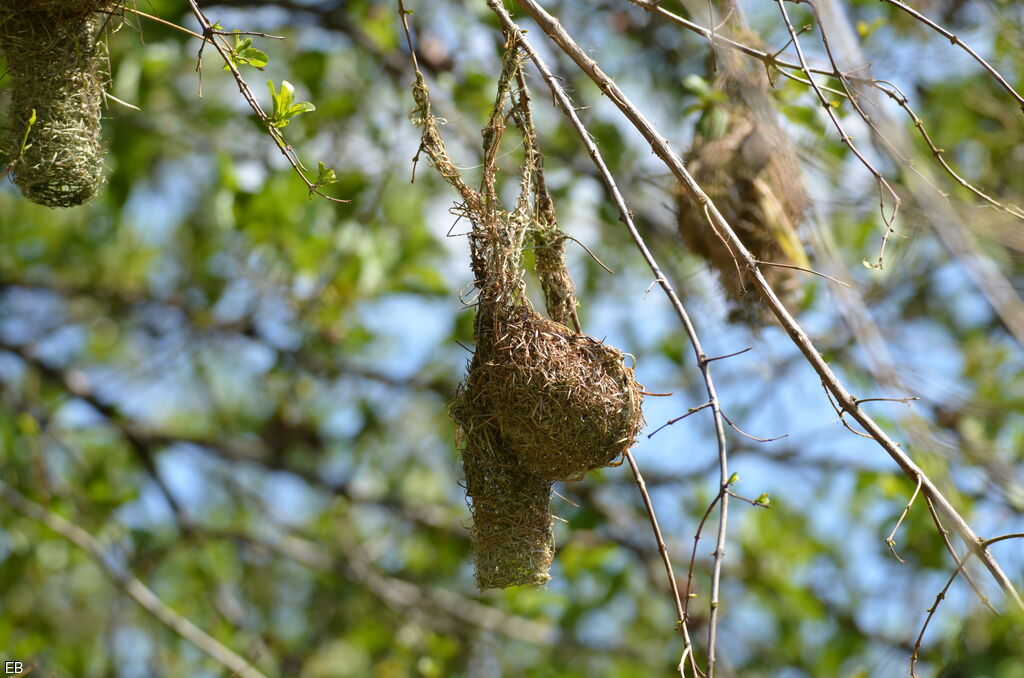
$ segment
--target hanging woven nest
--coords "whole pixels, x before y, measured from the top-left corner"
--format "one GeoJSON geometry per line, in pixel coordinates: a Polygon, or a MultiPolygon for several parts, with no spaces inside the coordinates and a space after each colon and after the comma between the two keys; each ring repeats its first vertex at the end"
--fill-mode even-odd
{"type": "Polygon", "coordinates": [[[496,324],[490,350],[479,354],[467,376],[458,408],[463,417],[492,419],[508,449],[528,472],[547,481],[578,481],[591,469],[618,464],[624,452],[635,443],[643,425],[641,388],[618,350],[523,308],[512,317],[496,324]]]}
{"type": "Polygon", "coordinates": [[[10,107],[2,138],[3,165],[11,164],[11,177],[28,200],[50,207],[70,207],[83,204],[95,194],[102,181],[102,151],[100,135],[101,107],[103,100],[105,53],[100,39],[109,16],[97,11],[109,5],[108,0],[0,0],[0,44],[12,82],[10,107]]]}
{"type": "MultiPolygon", "coordinates": [[[[770,84],[762,68],[740,62],[736,55],[723,54],[724,62],[712,85],[722,99],[707,108],[686,159],[688,169],[753,256],[760,261],[810,267],[797,230],[809,205],[801,171],[792,145],[776,120],[769,89],[770,84]]],[[[679,232],[689,249],[703,258],[716,271],[733,308],[732,318],[756,326],[769,322],[770,317],[743,266],[737,266],[736,258],[710,224],[702,208],[693,204],[687,196],[680,194],[677,200],[679,232]]],[[[794,305],[801,289],[795,270],[774,266],[761,266],[762,273],[787,305],[794,305]]]]}
{"type": "Polygon", "coordinates": [[[495,331],[484,336],[450,411],[459,428],[467,494],[473,516],[473,537],[477,584],[481,589],[546,583],[555,549],[548,506],[553,481],[580,480],[588,470],[617,464],[625,451],[633,445],[644,423],[641,410],[642,390],[618,350],[542,317],[527,308],[519,308],[514,318],[494,322],[495,331]]]}
{"type": "Polygon", "coordinates": [[[554,550],[550,500],[553,481],[578,480],[590,469],[615,464],[635,441],[643,422],[641,407],[642,391],[619,351],[568,327],[579,329],[573,285],[564,263],[564,239],[544,180],[542,159],[537,145],[519,47],[510,37],[489,124],[484,131],[484,180],[480,192],[466,185],[448,155],[431,109],[428,90],[419,71],[413,92],[418,105],[414,116],[423,126],[422,148],[441,177],[458,190],[463,200],[457,211],[473,223],[470,236],[471,264],[478,291],[474,357],[449,411],[457,425],[468,499],[473,518],[472,532],[478,585],[481,589],[547,583],[554,550]],[[500,141],[507,120],[512,120],[521,135],[524,150],[519,196],[512,210],[501,209],[495,184],[500,141]],[[534,245],[534,265],[551,320],[535,312],[525,294],[523,250],[528,237],[534,245]]]}

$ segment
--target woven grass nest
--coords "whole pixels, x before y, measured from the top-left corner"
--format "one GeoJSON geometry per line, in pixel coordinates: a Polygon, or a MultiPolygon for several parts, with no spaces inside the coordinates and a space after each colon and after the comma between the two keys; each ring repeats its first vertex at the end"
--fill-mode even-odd
{"type": "Polygon", "coordinates": [[[625,366],[621,352],[590,337],[574,332],[525,308],[510,322],[497,324],[498,334],[492,337],[491,347],[471,368],[457,407],[462,417],[492,417],[505,445],[531,474],[548,481],[578,481],[590,469],[611,465],[633,444],[644,423],[641,410],[641,387],[635,380],[632,369],[625,366]]]}
{"type": "Polygon", "coordinates": [[[550,579],[548,571],[554,552],[549,503],[552,482],[579,480],[590,469],[619,464],[625,451],[634,444],[644,423],[641,406],[642,390],[620,351],[541,316],[525,307],[494,323],[488,337],[481,344],[451,411],[461,430],[468,497],[474,517],[474,546],[478,587],[482,589],[523,584],[542,584],[550,579]]]}
{"type": "Polygon", "coordinates": [[[472,537],[477,587],[482,590],[528,584],[538,586],[550,581],[549,571],[555,552],[552,518],[549,508],[553,484],[524,471],[517,458],[502,441],[498,428],[493,422],[473,419],[473,428],[462,428],[462,461],[466,484],[467,501],[473,516],[472,537]]]}
{"type": "Polygon", "coordinates": [[[6,59],[8,72],[12,79],[10,107],[2,137],[0,165],[12,164],[11,177],[28,200],[50,207],[70,207],[83,204],[95,194],[102,181],[102,149],[100,135],[101,106],[103,102],[105,52],[100,39],[109,16],[98,11],[111,4],[106,0],[0,0],[0,48],[6,59]],[[34,110],[35,122],[29,123],[34,110]]]}
{"type": "MultiPolygon", "coordinates": [[[[765,72],[737,62],[734,57],[728,57],[713,86],[724,94],[716,112],[725,125],[709,134],[697,134],[687,155],[687,165],[696,180],[753,255],[760,261],[810,267],[808,259],[797,233],[809,204],[799,164],[791,143],[777,122],[765,72]]],[[[768,322],[770,318],[750,280],[736,265],[733,255],[710,226],[704,211],[680,194],[677,201],[679,231],[686,245],[715,269],[733,309],[731,318],[755,326],[768,322]]],[[[794,305],[801,291],[795,270],[764,265],[761,272],[787,305],[794,305]]]]}
{"type": "Polygon", "coordinates": [[[471,220],[470,257],[478,294],[474,335],[476,349],[466,377],[450,407],[465,474],[467,500],[473,517],[472,534],[477,584],[480,589],[546,584],[555,550],[549,506],[553,482],[579,480],[589,469],[616,464],[634,442],[644,423],[641,409],[642,389],[619,351],[581,333],[573,284],[565,265],[565,241],[547,185],[531,111],[520,45],[510,36],[498,79],[495,103],[483,137],[484,165],[480,192],[466,184],[447,153],[421,72],[416,72],[414,120],[423,126],[421,146],[441,178],[458,191],[463,201],[456,211],[471,220]],[[501,137],[509,120],[518,130],[524,152],[518,198],[510,210],[502,209],[496,190],[501,137]],[[532,240],[535,269],[550,320],[536,313],[527,298],[523,249],[532,240]]]}

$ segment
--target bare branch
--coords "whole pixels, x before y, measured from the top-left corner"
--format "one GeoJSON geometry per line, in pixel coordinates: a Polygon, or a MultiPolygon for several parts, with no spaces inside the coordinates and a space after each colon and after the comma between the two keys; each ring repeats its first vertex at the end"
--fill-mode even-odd
{"type": "Polygon", "coordinates": [[[791,264],[772,262],[757,260],[757,264],[766,266],[783,268],[800,271],[818,276],[829,280],[841,286],[848,288],[852,286],[848,283],[826,274],[809,268],[791,264]]]}
{"type": "Polygon", "coordinates": [[[921,489],[921,478],[918,478],[917,484],[913,493],[902,512],[893,529],[887,538],[886,543],[889,547],[894,557],[901,563],[905,562],[897,553],[894,546],[895,542],[894,537],[900,526],[909,512],[921,489]]]}
{"type": "Polygon", "coordinates": [[[785,0],[775,0],[791,37],[802,69],[806,74],[811,86],[840,136],[841,142],[847,146],[865,168],[874,176],[879,189],[879,210],[886,227],[876,266],[880,269],[884,267],[884,259],[885,249],[889,239],[895,232],[894,224],[901,202],[900,197],[885,178],[861,152],[855,145],[840,121],[831,102],[824,95],[821,89],[815,81],[806,60],[799,40],[785,6],[785,0]],[[884,198],[885,193],[889,194],[893,202],[892,213],[886,216],[884,198]]]}
{"type": "Polygon", "coordinates": [[[987,546],[1003,541],[1013,539],[1024,539],[1024,533],[1012,533],[1010,534],[1006,534],[996,537],[984,540],[983,545],[987,547],[987,546]]]}
{"type": "MultiPolygon", "coordinates": [[[[687,311],[636,227],[632,214],[592,137],[578,116],[575,108],[559,82],[533,48],[498,0],[488,0],[489,6],[498,16],[507,32],[516,36],[550,88],[555,101],[569,120],[587,150],[619,212],[620,219],[626,227],[645,261],[674,310],[688,337],[704,381],[715,425],[719,459],[720,484],[724,486],[728,479],[728,458],[723,416],[707,359],[696,331],[687,311]]],[[[724,555],[728,513],[728,497],[723,495],[720,509],[718,543],[715,552],[712,579],[712,594],[709,624],[709,645],[708,676],[713,675],[715,636],[718,616],[717,609],[722,560],[724,555]]],[[[687,620],[684,613],[679,620],[686,644],[682,660],[689,656],[694,673],[699,673],[693,654],[686,625],[687,620]]],[[[666,553],[666,567],[668,578],[675,580],[666,553]]],[[[653,525],[657,522],[651,506],[650,517],[653,525]]]]}
{"type": "Polygon", "coordinates": [[[118,587],[160,622],[239,678],[265,678],[264,674],[252,666],[250,662],[229,649],[168,606],[139,580],[124,568],[114,564],[98,541],[83,529],[24,496],[4,482],[0,480],[0,499],[25,516],[43,524],[62,537],[85,551],[118,587]]]}
{"type": "Polygon", "coordinates": [[[657,433],[663,429],[676,423],[702,410],[712,406],[712,402],[708,402],[701,405],[689,408],[686,413],[675,418],[669,420],[664,424],[647,435],[648,439],[652,438],[657,433]]]}
{"type": "Polygon", "coordinates": [[[954,529],[989,571],[993,578],[1016,605],[1024,609],[1024,604],[1008,577],[974,531],[938,488],[876,422],[856,404],[856,400],[844,387],[823,358],[807,334],[784,306],[761,272],[753,256],[690,174],[677,154],[673,152],[666,140],[587,53],[582,50],[558,22],[533,0],[516,1],[534,18],[551,40],[569,56],[583,72],[587,74],[641,133],[650,144],[655,154],[665,163],[696,203],[707,206],[716,223],[753,274],[755,283],[765,302],[844,411],[849,413],[888,454],[908,477],[915,481],[921,477],[923,490],[952,523],[954,529]]]}
{"type": "Polygon", "coordinates": [[[914,646],[910,659],[910,675],[914,678],[919,678],[915,668],[918,660],[919,651],[922,643],[923,637],[930,622],[953,582],[964,567],[963,561],[957,567],[950,576],[945,585],[937,595],[935,601],[931,607],[927,610],[927,614],[915,642],[914,646]]]}
{"type": "Polygon", "coordinates": [[[955,34],[899,0],[879,0],[879,1],[893,6],[908,14],[916,20],[935,31],[966,52],[986,70],[999,84],[1005,90],[1017,101],[1024,112],[1024,99],[997,70],[993,67],[982,57],[955,34]]]}
{"type": "MultiPolygon", "coordinates": [[[[956,552],[949,538],[949,532],[942,524],[933,504],[929,498],[925,497],[926,505],[947,550],[956,564],[963,569],[963,561],[956,552]]],[[[965,578],[984,605],[994,614],[998,614],[998,612],[991,602],[975,581],[969,570],[962,569],[965,578]]]]}

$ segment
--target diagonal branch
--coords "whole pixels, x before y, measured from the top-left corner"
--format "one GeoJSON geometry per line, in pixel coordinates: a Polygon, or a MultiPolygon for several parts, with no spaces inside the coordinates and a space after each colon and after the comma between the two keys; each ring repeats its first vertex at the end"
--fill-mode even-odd
{"type": "MultiPolygon", "coordinates": [[[[896,233],[894,225],[901,201],[899,196],[888,181],[884,177],[862,153],[853,142],[852,137],[847,133],[831,103],[824,95],[821,89],[814,79],[807,62],[799,39],[790,19],[783,0],[775,0],[791,38],[800,63],[818,99],[840,136],[840,140],[854,155],[858,160],[874,177],[879,189],[879,203],[880,215],[886,226],[876,266],[880,269],[884,268],[884,258],[886,246],[891,236],[896,233]],[[887,192],[893,201],[892,213],[887,216],[885,212],[884,197],[887,192]]],[[[831,59],[831,53],[827,40],[826,34],[821,32],[827,52],[831,59]]],[[[845,75],[839,74],[839,80],[845,85],[845,75]]],[[[856,108],[857,106],[855,99],[850,98],[856,108]]]]}
{"type": "Polygon", "coordinates": [[[879,0],[879,1],[893,6],[908,14],[916,20],[948,39],[950,43],[961,48],[983,67],[996,81],[1006,91],[1013,97],[1024,112],[1024,99],[998,71],[974,50],[955,34],[899,0],[879,0]]]}
{"type": "MultiPolygon", "coordinates": [[[[222,59],[235,80],[241,94],[297,175],[301,178],[310,192],[335,203],[347,203],[351,201],[333,197],[321,192],[319,184],[310,181],[291,146],[287,143],[279,130],[269,123],[269,117],[260,105],[232,58],[222,36],[223,32],[215,29],[200,7],[196,0],[188,0],[190,10],[203,30],[202,37],[204,46],[208,43],[212,45],[222,59]]],[[[200,48],[200,60],[203,52],[200,48]]],[[[197,70],[201,67],[201,63],[197,65],[197,70]]]]}
{"type": "MultiPolygon", "coordinates": [[[[489,0],[488,4],[499,17],[506,31],[516,36],[550,88],[555,101],[567,117],[586,148],[619,212],[620,217],[673,308],[690,341],[698,368],[702,374],[714,419],[719,457],[720,483],[724,488],[728,479],[728,456],[722,412],[710,368],[711,361],[704,352],[695,328],[684,306],[640,234],[622,195],[600,152],[561,85],[502,6],[497,0],[489,0]]],[[[724,558],[728,511],[728,496],[722,496],[720,511],[718,536],[714,557],[709,624],[708,675],[713,673],[718,612],[718,601],[722,562],[724,558]]],[[[672,588],[686,646],[683,658],[689,655],[694,672],[698,673],[687,628],[687,615],[682,606],[674,574],[644,482],[632,454],[627,457],[644,500],[672,588]]]]}
{"type": "Polygon", "coordinates": [[[857,421],[913,482],[921,480],[923,492],[947,518],[956,532],[989,571],[993,578],[1016,605],[1024,610],[1024,604],[1012,583],[979,537],[933,482],[865,411],[859,407],[854,396],[848,392],[828,365],[805,331],[784,306],[761,272],[756,260],[695,180],[665,139],[618,87],[580,47],[557,21],[533,0],[516,1],[534,18],[551,40],[577,64],[611,100],[650,144],[654,153],[662,160],[696,203],[706,206],[715,226],[723,233],[736,253],[749,270],[764,301],[842,409],[857,421]]]}
{"type": "Polygon", "coordinates": [[[139,605],[172,631],[195,646],[238,678],[265,678],[264,674],[252,667],[251,663],[225,646],[167,605],[139,580],[124,568],[114,564],[105,552],[102,546],[92,535],[73,523],[22,495],[4,482],[0,480],[0,500],[27,517],[44,525],[83,550],[95,561],[113,582],[139,605]]]}

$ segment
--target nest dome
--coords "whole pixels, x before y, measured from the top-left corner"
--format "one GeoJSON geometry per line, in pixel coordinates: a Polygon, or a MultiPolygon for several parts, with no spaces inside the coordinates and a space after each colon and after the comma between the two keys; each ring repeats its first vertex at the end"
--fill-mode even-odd
{"type": "Polygon", "coordinates": [[[632,369],[624,366],[623,353],[588,336],[575,333],[559,323],[544,318],[525,308],[513,320],[499,324],[489,351],[471,369],[463,396],[469,409],[493,418],[505,445],[529,473],[549,481],[579,480],[590,469],[612,465],[634,443],[643,424],[641,387],[634,378],[632,369]]]}

